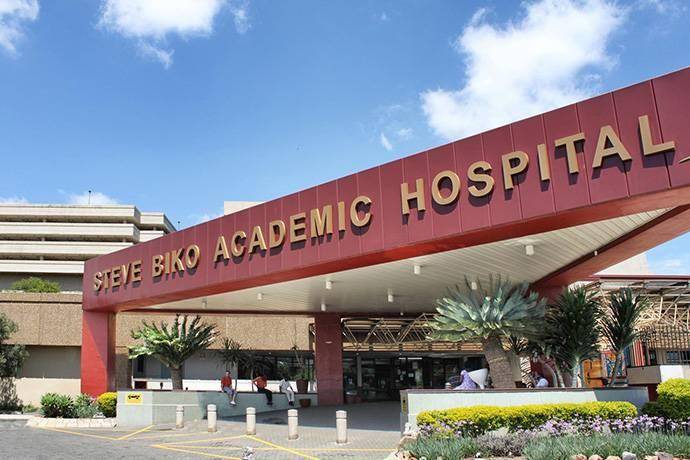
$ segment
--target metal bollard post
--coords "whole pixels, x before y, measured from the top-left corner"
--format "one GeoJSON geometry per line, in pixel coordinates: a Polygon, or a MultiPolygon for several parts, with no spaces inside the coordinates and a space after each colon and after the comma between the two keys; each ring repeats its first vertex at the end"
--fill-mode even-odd
{"type": "Polygon", "coordinates": [[[176,429],[180,429],[184,427],[184,406],[182,405],[177,405],[176,408],[176,429]]]}
{"type": "Polygon", "coordinates": [[[246,412],[246,435],[256,435],[256,412],[255,408],[251,407],[247,407],[246,412]]]}
{"type": "Polygon", "coordinates": [[[337,410],[336,413],[336,440],[337,444],[343,444],[347,443],[347,412],[343,410],[337,410]]]}
{"type": "Polygon", "coordinates": [[[299,438],[298,431],[298,410],[294,409],[290,409],[288,412],[288,440],[295,440],[299,438]]]}
{"type": "Polygon", "coordinates": [[[210,403],[207,407],[208,430],[208,432],[217,432],[217,410],[216,405],[210,403]]]}

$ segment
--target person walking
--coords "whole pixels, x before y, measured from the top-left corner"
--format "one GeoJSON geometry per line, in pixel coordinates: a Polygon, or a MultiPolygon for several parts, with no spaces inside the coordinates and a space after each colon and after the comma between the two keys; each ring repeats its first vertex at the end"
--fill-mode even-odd
{"type": "Polygon", "coordinates": [[[267,406],[272,406],[272,393],[267,387],[268,380],[265,374],[261,374],[251,382],[257,387],[257,392],[265,394],[267,401],[267,406]]]}
{"type": "Polygon", "coordinates": [[[288,377],[284,375],[283,376],[279,383],[279,388],[280,392],[285,393],[290,406],[294,406],[295,396],[295,392],[291,385],[290,381],[286,378],[288,377]]]}
{"type": "Polygon", "coordinates": [[[231,374],[229,370],[226,370],[225,375],[221,379],[221,390],[227,394],[229,401],[230,405],[235,406],[236,404],[237,391],[233,387],[231,374]]]}

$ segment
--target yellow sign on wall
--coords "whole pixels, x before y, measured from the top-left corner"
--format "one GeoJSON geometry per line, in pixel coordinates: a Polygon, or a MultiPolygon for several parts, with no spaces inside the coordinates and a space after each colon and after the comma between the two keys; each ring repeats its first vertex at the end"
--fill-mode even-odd
{"type": "Polygon", "coordinates": [[[131,393],[126,393],[125,398],[125,404],[142,404],[143,398],[143,397],[142,393],[136,392],[129,392],[131,393]]]}

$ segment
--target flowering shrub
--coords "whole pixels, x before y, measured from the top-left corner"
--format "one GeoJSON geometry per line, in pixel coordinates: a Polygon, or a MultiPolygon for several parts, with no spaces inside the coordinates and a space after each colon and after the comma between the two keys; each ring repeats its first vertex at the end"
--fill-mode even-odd
{"type": "Polygon", "coordinates": [[[641,415],[641,416],[607,420],[599,417],[592,419],[575,418],[571,420],[550,420],[538,427],[519,431],[523,433],[553,436],[623,433],[643,433],[658,432],[672,434],[688,434],[690,430],[690,421],[676,421],[656,416],[641,415]]]}
{"type": "Polygon", "coordinates": [[[530,405],[502,407],[496,406],[476,406],[423,412],[418,415],[417,420],[421,435],[448,436],[475,436],[502,428],[507,428],[512,431],[536,429],[551,421],[572,421],[581,419],[586,422],[598,419],[603,420],[615,420],[635,417],[637,413],[635,406],[626,402],[588,402],[586,403],[573,403],[530,405]]]}

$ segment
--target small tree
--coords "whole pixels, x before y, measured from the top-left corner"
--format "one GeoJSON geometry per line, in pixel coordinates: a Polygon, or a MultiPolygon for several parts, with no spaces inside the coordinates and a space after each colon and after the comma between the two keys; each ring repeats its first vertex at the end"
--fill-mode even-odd
{"type": "Polygon", "coordinates": [[[233,387],[237,389],[237,381],[239,377],[239,366],[246,358],[246,352],[242,349],[240,344],[235,340],[224,337],[222,341],[221,348],[215,351],[216,354],[224,366],[227,371],[233,368],[237,369],[237,372],[233,380],[233,387]]]}
{"type": "Polygon", "coordinates": [[[173,389],[182,389],[182,367],[185,361],[196,353],[205,349],[214,341],[218,333],[213,325],[201,322],[198,315],[189,323],[187,314],[183,316],[181,322],[179,313],[170,328],[165,321],[160,322],[160,327],[153,323],[143,322],[143,326],[131,332],[132,338],[143,341],[143,343],[129,348],[129,358],[133,359],[143,355],[152,356],[159,360],[170,369],[173,389]]]}
{"type": "Polygon", "coordinates": [[[534,292],[527,293],[528,283],[513,284],[499,277],[490,277],[489,284],[485,286],[477,280],[475,290],[467,277],[463,290],[458,286],[449,290],[447,296],[436,301],[438,314],[429,323],[433,331],[428,337],[433,340],[459,341],[480,340],[490,367],[492,380],[496,388],[515,388],[515,383],[512,377],[512,368],[502,342],[512,336],[519,338],[536,336],[542,326],[545,312],[546,299],[540,299],[538,294],[534,292]]]}
{"type": "Polygon", "coordinates": [[[602,330],[610,348],[615,353],[615,362],[609,380],[608,386],[613,386],[614,380],[622,364],[624,350],[633,344],[638,337],[637,325],[644,311],[649,307],[649,303],[647,299],[633,293],[630,288],[626,288],[611,294],[605,313],[602,320],[602,330]]]}
{"type": "Polygon", "coordinates": [[[544,340],[550,347],[554,358],[570,372],[572,379],[571,387],[581,387],[580,374],[580,368],[583,361],[596,357],[599,353],[599,344],[601,333],[599,322],[601,318],[601,306],[592,293],[582,287],[572,289],[565,289],[554,304],[548,310],[546,315],[544,340]]]}
{"type": "Polygon", "coordinates": [[[61,287],[59,283],[50,281],[37,277],[29,277],[13,282],[10,289],[33,293],[56,293],[61,292],[61,287]]]}
{"type": "Polygon", "coordinates": [[[7,344],[6,342],[18,329],[16,323],[9,319],[4,313],[0,313],[0,409],[7,410],[15,410],[21,407],[21,402],[17,397],[14,379],[18,374],[28,354],[24,346],[19,344],[7,344]]]}

